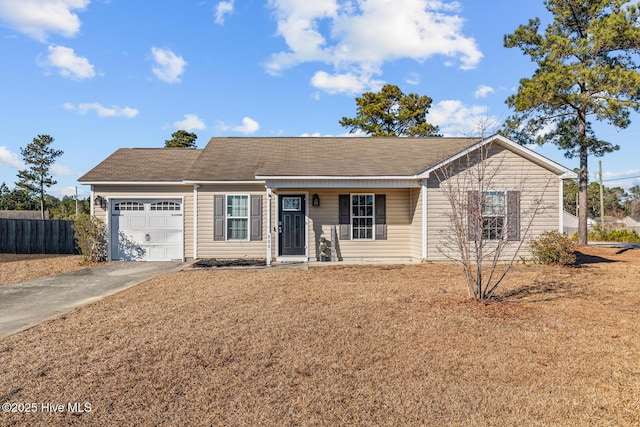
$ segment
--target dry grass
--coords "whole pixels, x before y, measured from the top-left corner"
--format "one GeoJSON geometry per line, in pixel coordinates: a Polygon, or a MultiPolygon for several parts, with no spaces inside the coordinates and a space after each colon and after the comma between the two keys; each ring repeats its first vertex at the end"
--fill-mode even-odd
{"type": "Polygon", "coordinates": [[[32,279],[74,271],[90,267],[92,265],[82,264],[82,257],[78,255],[34,255],[12,254],[0,254],[0,285],[15,283],[32,279]]]}
{"type": "Polygon", "coordinates": [[[307,270],[193,271],[163,276],[32,329],[0,341],[0,402],[91,402],[92,412],[81,414],[0,414],[0,424],[11,425],[414,425],[571,425],[640,425],[640,250],[617,254],[611,249],[589,249],[591,263],[575,269],[520,265],[501,289],[502,301],[482,304],[467,301],[459,270],[444,264],[327,267],[307,270]]]}

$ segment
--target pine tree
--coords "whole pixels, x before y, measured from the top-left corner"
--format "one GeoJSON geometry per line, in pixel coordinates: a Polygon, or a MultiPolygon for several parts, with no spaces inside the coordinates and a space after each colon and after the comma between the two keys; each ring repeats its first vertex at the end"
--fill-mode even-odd
{"type": "Polygon", "coordinates": [[[54,142],[54,138],[48,135],[38,135],[33,141],[24,148],[21,148],[21,153],[25,164],[29,167],[18,172],[16,186],[30,194],[38,197],[40,204],[41,218],[45,220],[45,201],[46,189],[57,183],[50,174],[50,168],[54,164],[56,159],[63,154],[63,150],[56,150],[49,147],[54,142]]]}

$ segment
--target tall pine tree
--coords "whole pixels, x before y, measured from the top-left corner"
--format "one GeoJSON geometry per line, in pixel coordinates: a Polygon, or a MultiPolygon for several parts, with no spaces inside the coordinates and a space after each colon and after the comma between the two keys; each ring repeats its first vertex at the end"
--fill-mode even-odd
{"type": "Polygon", "coordinates": [[[38,135],[33,141],[24,148],[21,148],[21,153],[27,169],[20,170],[17,175],[18,179],[16,186],[37,197],[40,203],[41,218],[45,220],[45,189],[49,188],[53,185],[57,183],[50,174],[50,168],[54,164],[56,159],[63,154],[62,150],[51,149],[50,145],[54,142],[54,138],[48,135],[38,135]]]}
{"type": "Polygon", "coordinates": [[[504,47],[521,49],[538,67],[532,77],[521,79],[517,93],[507,100],[507,104],[515,110],[515,114],[507,121],[505,133],[520,143],[554,143],[564,150],[567,157],[579,156],[579,244],[587,244],[587,214],[588,154],[600,156],[620,148],[616,144],[598,139],[588,118],[606,122],[622,129],[630,125],[630,110],[640,111],[640,75],[635,61],[640,50],[640,17],[638,5],[631,4],[626,0],[546,0],[545,5],[554,20],[540,33],[540,19],[536,18],[517,28],[513,34],[505,35],[504,47]]]}

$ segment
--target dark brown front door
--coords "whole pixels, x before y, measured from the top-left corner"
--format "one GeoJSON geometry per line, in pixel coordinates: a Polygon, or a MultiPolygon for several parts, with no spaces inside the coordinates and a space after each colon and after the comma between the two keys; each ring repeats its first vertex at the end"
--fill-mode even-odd
{"type": "Polygon", "coordinates": [[[305,228],[305,195],[283,195],[279,197],[280,208],[279,211],[279,255],[305,255],[306,251],[305,228]]]}

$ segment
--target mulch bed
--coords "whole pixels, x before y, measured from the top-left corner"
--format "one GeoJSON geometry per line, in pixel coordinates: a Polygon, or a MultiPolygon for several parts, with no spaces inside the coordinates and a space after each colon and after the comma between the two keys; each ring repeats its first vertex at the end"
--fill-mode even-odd
{"type": "Polygon", "coordinates": [[[266,266],[266,259],[222,259],[210,258],[208,259],[203,259],[196,262],[191,266],[194,268],[212,268],[235,267],[251,267],[266,266]]]}

